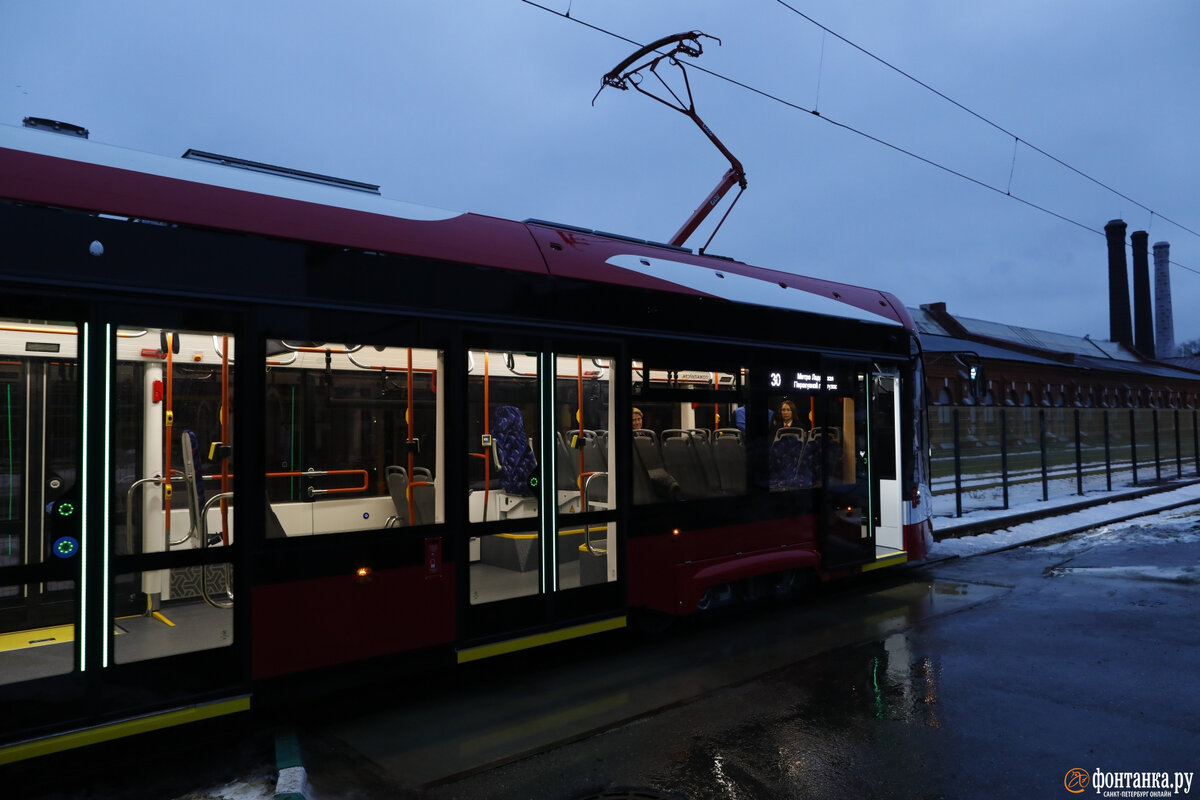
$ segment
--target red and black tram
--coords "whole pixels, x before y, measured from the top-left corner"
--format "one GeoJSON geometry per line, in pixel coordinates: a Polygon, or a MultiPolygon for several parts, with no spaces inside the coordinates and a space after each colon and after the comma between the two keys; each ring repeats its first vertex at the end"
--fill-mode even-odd
{"type": "Polygon", "coordinates": [[[0,623],[0,763],[249,708],[272,681],[391,660],[448,665],[622,627],[638,614],[682,615],[747,598],[787,594],[802,583],[922,559],[931,536],[920,355],[912,320],[892,295],[561,224],[451,213],[384,199],[374,187],[191,152],[181,159],[145,155],[49,131],[0,126],[0,623]]]}

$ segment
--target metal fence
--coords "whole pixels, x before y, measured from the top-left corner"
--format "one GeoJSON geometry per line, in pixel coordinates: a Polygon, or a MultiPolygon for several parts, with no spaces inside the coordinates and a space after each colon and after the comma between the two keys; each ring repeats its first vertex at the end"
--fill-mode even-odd
{"type": "Polygon", "coordinates": [[[952,496],[955,516],[962,516],[965,510],[1006,509],[1015,504],[1164,481],[1200,474],[1200,430],[1195,409],[945,406],[930,406],[931,466],[935,513],[948,514],[952,496]]]}

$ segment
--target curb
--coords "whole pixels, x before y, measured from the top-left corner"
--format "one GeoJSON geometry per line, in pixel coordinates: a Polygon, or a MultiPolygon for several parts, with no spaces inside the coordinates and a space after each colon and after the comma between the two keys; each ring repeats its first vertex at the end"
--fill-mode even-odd
{"type": "Polygon", "coordinates": [[[278,776],[273,800],[309,800],[308,792],[309,788],[306,771],[303,765],[298,740],[294,731],[286,730],[276,734],[276,761],[278,776]]]}

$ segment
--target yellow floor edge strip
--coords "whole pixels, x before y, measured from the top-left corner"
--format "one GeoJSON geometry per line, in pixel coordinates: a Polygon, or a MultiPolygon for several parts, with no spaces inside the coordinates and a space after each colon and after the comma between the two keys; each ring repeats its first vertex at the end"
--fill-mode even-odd
{"type": "Polygon", "coordinates": [[[901,550],[901,552],[881,558],[872,563],[864,564],[861,568],[862,572],[899,565],[908,562],[908,553],[901,550]]]}
{"type": "Polygon", "coordinates": [[[196,705],[45,737],[0,747],[0,765],[7,764],[147,732],[158,730],[249,710],[250,706],[250,696],[246,695],[226,700],[196,705]]]}
{"type": "Polygon", "coordinates": [[[75,637],[75,626],[71,624],[63,625],[0,634],[0,652],[23,649],[51,644],[73,642],[75,637]]]}
{"type": "Polygon", "coordinates": [[[589,635],[623,628],[627,626],[627,617],[622,616],[547,632],[465,649],[458,652],[457,659],[460,664],[500,655],[589,635]]]}

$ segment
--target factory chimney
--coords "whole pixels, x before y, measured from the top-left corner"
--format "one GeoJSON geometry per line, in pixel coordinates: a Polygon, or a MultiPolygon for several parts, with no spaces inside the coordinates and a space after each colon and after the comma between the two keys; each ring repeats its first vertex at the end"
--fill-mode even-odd
{"type": "Polygon", "coordinates": [[[1108,252],[1109,274],[1110,340],[1132,346],[1133,341],[1125,246],[1125,232],[1127,227],[1124,221],[1117,219],[1106,224],[1105,231],[1108,252]]]}
{"type": "Polygon", "coordinates": [[[1135,231],[1130,237],[1132,247],[1133,263],[1134,316],[1135,332],[1135,346],[1139,353],[1148,358],[1155,358],[1154,322],[1151,302],[1148,244],[1148,231],[1135,231]]]}
{"type": "Polygon", "coordinates": [[[1159,358],[1170,358],[1176,355],[1169,270],[1169,244],[1165,242],[1157,242],[1153,247],[1155,278],[1155,331],[1157,346],[1157,354],[1159,358]]]}

